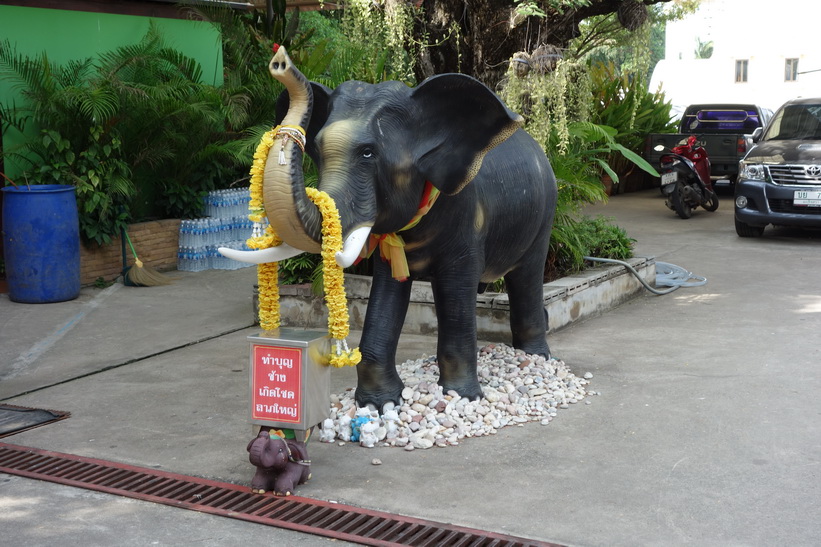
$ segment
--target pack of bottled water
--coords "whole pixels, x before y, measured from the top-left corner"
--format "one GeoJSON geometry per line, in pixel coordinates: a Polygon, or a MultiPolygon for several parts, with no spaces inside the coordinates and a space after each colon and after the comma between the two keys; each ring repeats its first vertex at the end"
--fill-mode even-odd
{"type": "Polygon", "coordinates": [[[197,272],[209,269],[217,269],[232,270],[246,267],[251,265],[223,257],[217,249],[223,247],[241,250],[249,250],[245,242],[251,236],[253,224],[248,218],[248,204],[250,200],[249,188],[210,191],[204,199],[206,218],[181,220],[180,226],[177,270],[197,272]]]}
{"type": "Polygon", "coordinates": [[[218,250],[219,247],[225,247],[238,250],[250,250],[246,244],[246,240],[223,241],[217,245],[211,245],[196,247],[180,247],[178,253],[178,270],[183,271],[197,272],[210,269],[233,270],[249,266],[250,264],[240,262],[223,256],[218,250]]]}
{"type": "Polygon", "coordinates": [[[205,218],[182,220],[180,224],[179,241],[179,247],[202,247],[242,239],[250,237],[252,230],[252,223],[246,215],[221,218],[205,218]]]}
{"type": "Polygon", "coordinates": [[[204,199],[205,205],[205,216],[213,218],[223,218],[247,215],[250,198],[250,192],[248,187],[243,188],[216,190],[208,193],[204,199]]]}

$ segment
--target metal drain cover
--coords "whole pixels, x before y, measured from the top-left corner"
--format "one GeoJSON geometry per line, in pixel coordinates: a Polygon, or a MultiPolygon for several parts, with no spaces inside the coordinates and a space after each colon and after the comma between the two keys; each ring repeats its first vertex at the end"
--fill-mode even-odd
{"type": "Polygon", "coordinates": [[[0,443],[0,472],[123,496],[276,527],[368,545],[442,546],[503,547],[558,547],[556,544],[472,529],[453,525],[294,496],[283,498],[253,493],[246,487],[101,460],[0,443]]]}

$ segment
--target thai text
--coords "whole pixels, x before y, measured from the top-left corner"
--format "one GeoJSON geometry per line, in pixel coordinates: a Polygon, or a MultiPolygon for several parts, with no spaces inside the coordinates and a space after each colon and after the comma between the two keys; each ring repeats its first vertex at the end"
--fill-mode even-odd
{"type": "Polygon", "coordinates": [[[297,417],[297,410],[296,406],[285,406],[275,403],[271,405],[261,404],[257,403],[256,406],[256,411],[260,413],[275,414],[287,416],[295,418],[297,417]]]}
{"type": "Polygon", "coordinates": [[[280,369],[286,368],[291,370],[294,366],[294,361],[290,358],[276,357],[268,355],[259,356],[263,365],[267,365],[277,367],[280,369]]]}
{"type": "Polygon", "coordinates": [[[258,389],[258,393],[260,397],[273,397],[285,399],[296,399],[296,393],[292,390],[282,389],[279,387],[274,387],[264,386],[258,389]]]}

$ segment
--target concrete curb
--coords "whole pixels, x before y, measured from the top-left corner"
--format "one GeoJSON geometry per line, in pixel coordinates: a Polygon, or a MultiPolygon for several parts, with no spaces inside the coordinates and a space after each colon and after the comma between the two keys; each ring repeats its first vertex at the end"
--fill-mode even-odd
{"type": "MultiPolygon", "coordinates": [[[[587,269],[583,272],[556,280],[544,285],[544,302],[549,318],[549,332],[553,332],[578,321],[598,315],[627,301],[641,293],[643,284],[622,265],[604,265],[587,269]]],[[[327,328],[327,311],[321,297],[313,295],[309,285],[281,287],[281,314],[283,327],[327,328]]],[[[479,338],[509,337],[510,332],[508,316],[509,304],[507,293],[486,293],[477,295],[477,325],[479,338]]],[[[438,330],[430,282],[415,281],[412,290],[410,304],[402,332],[408,334],[432,335],[438,330]]],[[[371,286],[371,277],[347,274],[346,283],[351,329],[362,330],[371,286]]],[[[651,285],[655,282],[655,259],[651,257],[636,257],[625,261],[637,271],[645,282],[651,285]]]]}

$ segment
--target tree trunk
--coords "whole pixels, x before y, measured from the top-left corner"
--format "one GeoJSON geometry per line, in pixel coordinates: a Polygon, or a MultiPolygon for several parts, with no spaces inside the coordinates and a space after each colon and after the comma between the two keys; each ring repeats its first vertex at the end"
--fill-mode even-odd
{"type": "MultiPolygon", "coordinates": [[[[531,16],[511,23],[516,5],[512,0],[422,0],[424,20],[417,22],[416,36],[428,35],[428,43],[437,45],[424,49],[417,65],[417,77],[419,81],[431,75],[450,72],[459,72],[473,76],[493,88],[505,75],[509,61],[517,51],[531,52],[541,44],[551,44],[563,49],[579,32],[579,24],[584,18],[616,12],[624,0],[592,0],[590,5],[576,9],[566,9],[562,14],[548,7],[542,1],[535,4],[546,12],[546,17],[531,16]],[[453,31],[454,23],[458,31],[458,38],[453,31]]],[[[642,0],[647,5],[665,2],[672,0],[642,0]]]]}

